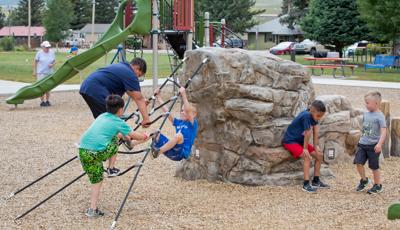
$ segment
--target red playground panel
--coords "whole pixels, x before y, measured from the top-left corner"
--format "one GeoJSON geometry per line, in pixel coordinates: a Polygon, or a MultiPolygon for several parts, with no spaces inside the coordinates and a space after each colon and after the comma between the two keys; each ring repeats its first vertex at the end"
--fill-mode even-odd
{"type": "Polygon", "coordinates": [[[192,30],[193,28],[193,24],[194,4],[193,0],[174,0],[174,30],[192,30]]]}

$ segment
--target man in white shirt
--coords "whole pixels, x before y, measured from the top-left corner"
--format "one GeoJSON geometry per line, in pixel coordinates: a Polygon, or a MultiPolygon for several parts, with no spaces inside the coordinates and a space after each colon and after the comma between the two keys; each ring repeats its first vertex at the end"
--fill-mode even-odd
{"type": "MultiPolygon", "coordinates": [[[[35,58],[34,64],[33,75],[36,76],[38,81],[42,79],[48,75],[53,73],[53,68],[55,64],[55,56],[54,52],[50,51],[51,44],[47,41],[45,41],[41,43],[42,50],[38,51],[35,58]]],[[[41,101],[40,106],[49,106],[51,105],[49,101],[50,94],[51,93],[47,92],[41,97],[41,101]]]]}

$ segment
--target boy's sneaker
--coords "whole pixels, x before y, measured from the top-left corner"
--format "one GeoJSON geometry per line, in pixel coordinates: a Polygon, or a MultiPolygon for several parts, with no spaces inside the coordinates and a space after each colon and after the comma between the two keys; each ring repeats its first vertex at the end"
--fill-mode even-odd
{"type": "Polygon", "coordinates": [[[45,106],[51,106],[50,102],[48,101],[46,101],[45,104],[45,106]]]}
{"type": "Polygon", "coordinates": [[[330,186],[326,184],[319,180],[320,181],[312,181],[312,187],[320,188],[322,189],[326,189],[330,188],[330,186]]]}
{"type": "Polygon", "coordinates": [[[158,157],[159,155],[160,149],[156,147],[156,144],[159,136],[159,132],[158,132],[154,134],[152,138],[151,149],[152,158],[154,159],[158,157]]]}
{"type": "Polygon", "coordinates": [[[309,193],[314,193],[318,190],[317,189],[311,186],[309,182],[308,184],[304,185],[303,184],[302,190],[309,193]]]}
{"type": "Polygon", "coordinates": [[[47,102],[42,101],[40,104],[41,107],[43,107],[47,106],[46,103],[47,102]]]}
{"type": "Polygon", "coordinates": [[[383,192],[383,190],[382,185],[374,184],[372,188],[368,190],[368,194],[377,194],[383,192]]]}
{"type": "Polygon", "coordinates": [[[357,193],[358,192],[364,191],[369,184],[370,182],[370,181],[367,177],[367,180],[365,181],[361,179],[359,184],[356,189],[357,193]]]}
{"type": "Polygon", "coordinates": [[[100,211],[98,208],[94,210],[90,208],[86,211],[85,215],[90,218],[95,218],[104,216],[104,212],[100,211]]]}
{"type": "Polygon", "coordinates": [[[116,168],[107,168],[106,172],[107,170],[108,177],[114,177],[119,175],[120,174],[120,170],[116,168]]]}

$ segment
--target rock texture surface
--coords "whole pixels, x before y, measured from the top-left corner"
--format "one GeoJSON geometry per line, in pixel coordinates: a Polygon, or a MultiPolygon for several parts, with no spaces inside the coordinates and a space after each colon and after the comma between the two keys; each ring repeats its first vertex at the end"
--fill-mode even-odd
{"type": "MultiPolygon", "coordinates": [[[[299,112],[307,108],[308,104],[315,98],[314,91],[310,78],[307,72],[301,65],[280,59],[265,52],[253,52],[237,49],[206,48],[190,51],[186,55],[190,57],[180,78],[180,82],[185,82],[204,58],[209,58],[209,62],[192,81],[191,85],[188,90],[189,100],[196,105],[198,112],[199,129],[193,152],[193,157],[188,161],[184,161],[177,170],[177,175],[190,180],[203,178],[211,180],[220,180],[251,185],[282,185],[291,184],[302,177],[302,160],[294,160],[288,152],[281,147],[284,132],[291,121],[299,112]]],[[[349,132],[350,122],[346,119],[350,117],[350,111],[339,112],[342,108],[325,120],[326,125],[322,128],[326,134],[325,139],[330,141],[334,136],[331,124],[340,128],[339,134],[349,132]]],[[[324,169],[327,175],[330,170],[324,169]]],[[[336,141],[329,144],[334,146],[336,141]]],[[[342,138],[344,143],[346,139],[342,138]]]]}

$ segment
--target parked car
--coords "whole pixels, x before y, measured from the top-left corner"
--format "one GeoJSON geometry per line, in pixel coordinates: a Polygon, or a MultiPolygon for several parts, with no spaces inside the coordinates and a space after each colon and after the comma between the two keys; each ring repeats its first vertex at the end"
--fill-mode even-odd
{"type": "MultiPolygon", "coordinates": [[[[244,45],[244,43],[242,39],[236,38],[226,38],[224,41],[226,49],[227,48],[239,48],[243,49],[244,45]]],[[[217,41],[213,43],[213,46],[216,47],[221,47],[222,41],[221,43],[221,39],[218,39],[217,41]]]]}
{"type": "Polygon", "coordinates": [[[345,48],[344,53],[345,57],[353,56],[355,53],[357,48],[358,49],[367,47],[368,43],[369,42],[364,40],[362,41],[357,42],[352,45],[349,46],[345,48]]]}
{"type": "Polygon", "coordinates": [[[312,56],[317,52],[326,52],[330,51],[328,50],[322,45],[315,41],[311,41],[310,39],[306,39],[301,42],[295,45],[294,50],[295,48],[296,53],[307,53],[311,55],[312,56]]]}
{"type": "Polygon", "coordinates": [[[293,42],[282,42],[277,45],[271,48],[270,48],[269,52],[272,54],[278,55],[289,54],[291,54],[290,53],[294,47],[294,45],[297,43],[293,42]]]}

